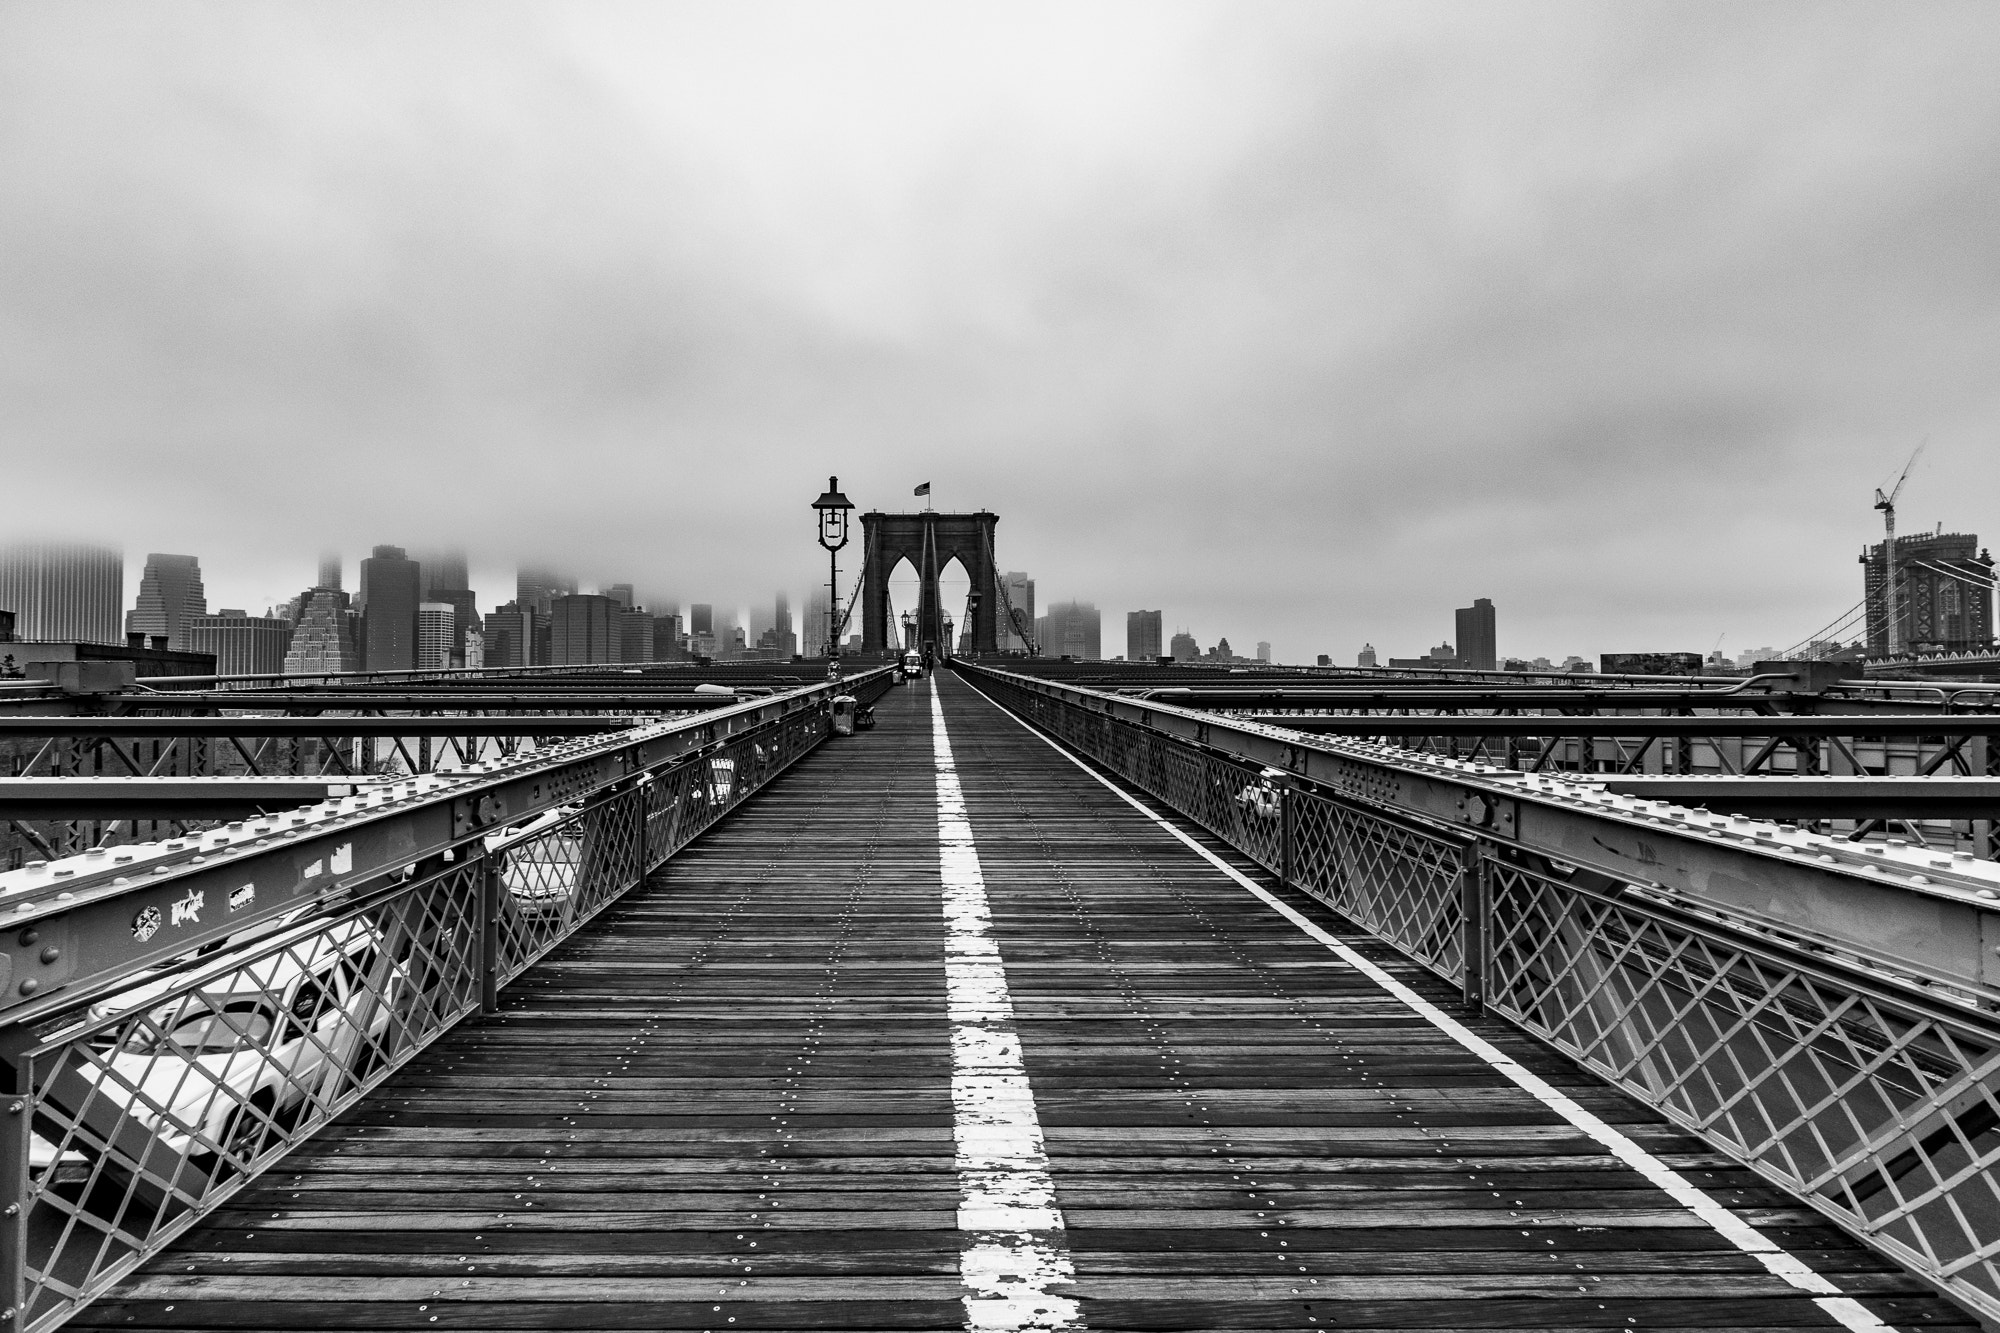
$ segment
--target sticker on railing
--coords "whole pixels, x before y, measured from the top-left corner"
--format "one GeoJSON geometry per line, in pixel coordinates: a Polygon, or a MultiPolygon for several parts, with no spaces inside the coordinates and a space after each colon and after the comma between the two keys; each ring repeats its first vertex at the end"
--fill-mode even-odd
{"type": "Polygon", "coordinates": [[[1077,1301],[1050,1291],[1075,1282],[1035,1102],[1024,1067],[1004,965],[994,936],[980,862],[967,816],[939,697],[932,683],[931,703],[946,946],[945,963],[949,1017],[952,1024],[954,1133],[961,1195],[957,1226],[970,1237],[959,1259],[969,1329],[1080,1329],[1077,1301]]]}

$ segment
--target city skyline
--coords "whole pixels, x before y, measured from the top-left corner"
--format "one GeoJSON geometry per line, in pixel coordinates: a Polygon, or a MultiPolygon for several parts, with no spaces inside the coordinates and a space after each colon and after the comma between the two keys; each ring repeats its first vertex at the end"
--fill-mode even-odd
{"type": "MultiPolygon", "coordinates": [[[[1960,9],[1684,8],[1645,4],[1594,9],[1103,6],[1086,15],[892,7],[857,17],[795,10],[774,46],[752,11],[532,7],[486,25],[393,10],[367,26],[288,7],[220,27],[163,13],[131,26],[62,6],[0,12],[0,51],[35,52],[0,82],[0,136],[0,376],[14,513],[131,552],[195,552],[219,603],[264,610],[309,584],[308,540],[358,553],[387,540],[512,552],[741,607],[810,587],[813,495],[831,472],[861,508],[975,507],[1000,513],[997,560],[1038,574],[1042,599],[1164,609],[1207,641],[1271,639],[1280,657],[1416,652],[1449,632],[1428,608],[1486,595],[1509,611],[1503,654],[1797,642],[1854,604],[1853,553],[1881,536],[1871,499],[1923,437],[1932,442],[1901,500],[1905,530],[1994,531],[2000,407],[1987,386],[2000,328],[1991,232],[2000,155],[2000,13],[1960,9]],[[356,142],[375,166],[363,179],[337,168],[356,142]],[[792,117],[800,88],[839,114],[792,117]],[[1648,501],[1607,512],[1613,482],[1648,501]],[[558,197],[569,226],[533,222],[558,197]]],[[[470,573],[484,610],[506,591],[470,573]]]]}

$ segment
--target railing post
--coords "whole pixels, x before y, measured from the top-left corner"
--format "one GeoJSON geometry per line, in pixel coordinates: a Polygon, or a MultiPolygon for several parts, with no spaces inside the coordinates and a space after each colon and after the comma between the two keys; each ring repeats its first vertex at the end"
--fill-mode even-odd
{"type": "Polygon", "coordinates": [[[1296,822],[1295,799],[1297,790],[1295,780],[1288,775],[1272,783],[1278,793],[1280,826],[1279,881],[1287,888],[1297,887],[1295,879],[1295,863],[1296,822]]]}
{"type": "Polygon", "coordinates": [[[649,873],[648,810],[650,784],[641,783],[634,786],[631,791],[631,797],[635,804],[636,848],[636,871],[632,889],[643,887],[649,873]]]}
{"type": "Polygon", "coordinates": [[[507,852],[487,852],[483,860],[479,881],[478,904],[478,974],[480,990],[480,1013],[485,1016],[497,1012],[500,962],[500,921],[505,891],[503,861],[507,852]]]}
{"type": "Polygon", "coordinates": [[[32,1060],[19,1050],[24,1031],[8,1033],[6,1060],[0,1063],[0,1077],[8,1086],[0,1096],[0,1330],[13,1333],[23,1326],[27,1284],[27,1227],[31,1202],[30,1145],[33,1115],[32,1060]]]}
{"type": "Polygon", "coordinates": [[[1491,909],[1490,875],[1482,847],[1476,842],[1468,842],[1460,847],[1459,885],[1461,914],[1462,1004],[1468,1014],[1475,1017],[1484,1014],[1487,930],[1491,909]]]}

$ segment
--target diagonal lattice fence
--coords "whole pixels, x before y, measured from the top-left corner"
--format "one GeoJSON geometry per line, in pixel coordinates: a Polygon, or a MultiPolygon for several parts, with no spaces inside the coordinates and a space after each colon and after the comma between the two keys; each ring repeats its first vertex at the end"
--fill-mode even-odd
{"type": "MultiPolygon", "coordinates": [[[[17,1294],[2,1323],[35,1332],[55,1327],[360,1099],[457,1022],[493,1005],[496,993],[826,737],[830,725],[824,708],[800,709],[560,806],[521,826],[472,837],[440,856],[119,983],[66,1012],[0,1030],[11,1093],[1,1098],[0,1187],[18,1201],[10,1246],[0,1246],[17,1294]]],[[[887,677],[855,682],[863,700],[877,696],[887,677]]]]}
{"type": "Polygon", "coordinates": [[[1682,906],[1647,884],[1619,882],[1502,838],[1432,823],[1369,802],[1365,793],[1333,793],[1208,745],[1205,727],[1194,740],[980,670],[978,688],[1069,746],[1186,816],[1466,992],[1467,999],[1518,1025],[1805,1201],[1993,1321],[2000,1311],[2000,995],[1957,996],[1761,926],[1682,906]]]}

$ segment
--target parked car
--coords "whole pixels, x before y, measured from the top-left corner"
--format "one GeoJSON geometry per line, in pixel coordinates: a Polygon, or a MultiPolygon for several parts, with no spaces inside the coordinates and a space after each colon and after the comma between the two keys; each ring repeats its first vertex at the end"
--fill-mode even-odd
{"type": "Polygon", "coordinates": [[[582,830],[574,823],[575,807],[559,807],[518,828],[510,828],[487,838],[487,846],[502,856],[502,880],[522,915],[532,921],[560,917],[569,911],[577,891],[583,854],[582,830]]]}
{"type": "MultiPolygon", "coordinates": [[[[140,1015],[92,1036],[66,1072],[86,1086],[76,1090],[82,1101],[117,1106],[151,1132],[171,1154],[195,1157],[223,1152],[238,1163],[255,1154],[274,1120],[294,1113],[315,1097],[330,1096],[342,1076],[358,1074],[368,1054],[363,1044],[379,1041],[388,1030],[393,1005],[411,982],[407,964],[392,961],[385,976],[371,976],[382,966],[380,929],[367,919],[354,919],[186,992],[178,976],[165,976],[90,1010],[93,1021],[137,1009],[140,1015]]],[[[98,1118],[89,1131],[109,1138],[116,1130],[98,1118]]],[[[57,1102],[66,1101],[60,1079],[48,1091],[57,1102]]]]}

